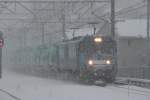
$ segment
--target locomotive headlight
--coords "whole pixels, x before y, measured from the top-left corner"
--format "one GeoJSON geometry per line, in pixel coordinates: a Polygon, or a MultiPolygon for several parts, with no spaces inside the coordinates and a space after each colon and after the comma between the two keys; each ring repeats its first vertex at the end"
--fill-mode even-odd
{"type": "Polygon", "coordinates": [[[111,61],[110,60],[106,60],[106,64],[110,65],[111,63],[111,61]]]}
{"type": "Polygon", "coordinates": [[[102,38],[100,37],[96,37],[95,39],[94,37],[94,42],[99,43],[103,42],[102,41],[102,38]]]}
{"type": "Polygon", "coordinates": [[[89,60],[88,63],[89,65],[93,65],[93,61],[91,60],[89,60]]]}

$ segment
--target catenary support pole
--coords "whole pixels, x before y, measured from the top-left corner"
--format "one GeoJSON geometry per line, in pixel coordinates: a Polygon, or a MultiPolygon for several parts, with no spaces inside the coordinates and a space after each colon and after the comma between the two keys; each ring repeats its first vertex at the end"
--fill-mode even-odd
{"type": "Polygon", "coordinates": [[[111,34],[114,39],[115,37],[115,0],[111,0],[111,34]]]}
{"type": "Polygon", "coordinates": [[[149,49],[149,33],[150,21],[150,0],[147,0],[147,45],[149,49]]]}
{"type": "Polygon", "coordinates": [[[147,55],[146,53],[147,57],[147,64],[149,64],[149,55],[150,43],[150,39],[149,34],[150,28],[149,30],[150,26],[150,0],[147,0],[147,55]]]}

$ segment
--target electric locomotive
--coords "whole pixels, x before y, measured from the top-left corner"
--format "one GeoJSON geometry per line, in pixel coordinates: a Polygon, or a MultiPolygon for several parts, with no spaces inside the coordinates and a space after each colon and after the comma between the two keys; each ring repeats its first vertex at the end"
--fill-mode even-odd
{"type": "Polygon", "coordinates": [[[92,83],[98,80],[102,80],[106,82],[113,82],[115,79],[117,71],[117,49],[116,42],[112,37],[108,36],[100,36],[92,35],[90,36],[86,35],[88,36],[76,37],[70,40],[66,40],[60,43],[55,44],[56,50],[56,56],[54,61],[56,66],[54,67],[61,72],[67,72],[71,73],[76,76],[78,76],[80,80],[90,83],[92,83]]]}

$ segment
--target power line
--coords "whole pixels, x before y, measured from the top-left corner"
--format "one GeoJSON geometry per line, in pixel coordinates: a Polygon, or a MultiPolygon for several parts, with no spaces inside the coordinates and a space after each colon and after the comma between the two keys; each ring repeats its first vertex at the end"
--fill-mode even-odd
{"type": "Polygon", "coordinates": [[[83,3],[90,2],[103,3],[108,3],[111,1],[107,0],[82,0],[84,1],[76,0],[72,1],[66,0],[62,1],[58,1],[52,0],[54,1],[50,0],[52,1],[45,1],[47,0],[42,1],[38,1],[34,0],[30,1],[26,1],[14,0],[8,1],[10,0],[4,0],[6,1],[2,0],[0,2],[1,3],[21,3],[19,2],[24,3],[83,3]]]}

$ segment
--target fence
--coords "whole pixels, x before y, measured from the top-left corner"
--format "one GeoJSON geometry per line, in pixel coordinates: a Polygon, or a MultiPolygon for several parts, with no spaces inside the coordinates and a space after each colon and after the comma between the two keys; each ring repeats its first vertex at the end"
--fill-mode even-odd
{"type": "Polygon", "coordinates": [[[145,79],[150,79],[150,66],[145,66],[147,67],[129,67],[119,68],[118,71],[118,76],[121,77],[128,77],[132,78],[145,79]]]}

